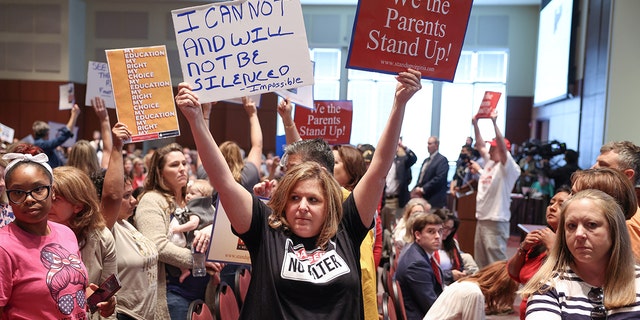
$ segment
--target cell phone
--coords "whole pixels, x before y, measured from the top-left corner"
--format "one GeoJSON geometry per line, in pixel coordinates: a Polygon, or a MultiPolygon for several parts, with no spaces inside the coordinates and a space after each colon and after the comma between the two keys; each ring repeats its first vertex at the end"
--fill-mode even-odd
{"type": "Polygon", "coordinates": [[[100,284],[99,288],[94,291],[87,299],[87,303],[90,309],[91,313],[93,313],[98,310],[97,304],[101,302],[105,301],[109,299],[121,288],[121,284],[116,274],[111,274],[104,282],[100,284]]]}

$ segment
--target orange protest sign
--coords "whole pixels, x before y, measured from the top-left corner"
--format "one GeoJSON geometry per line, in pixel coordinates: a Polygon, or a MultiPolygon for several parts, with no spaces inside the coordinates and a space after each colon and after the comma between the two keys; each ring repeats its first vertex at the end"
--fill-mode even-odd
{"type": "Polygon", "coordinates": [[[301,139],[322,138],[332,145],[345,144],[349,144],[350,142],[353,108],[352,101],[348,100],[337,101],[331,100],[316,100],[314,103],[314,109],[296,106],[294,121],[298,129],[301,139]]]}
{"type": "Polygon", "coordinates": [[[499,100],[501,96],[500,92],[489,91],[485,91],[485,93],[476,117],[477,119],[482,118],[491,118],[491,115],[495,110],[499,100]]]}
{"type": "Polygon", "coordinates": [[[157,139],[171,137],[180,135],[179,126],[174,101],[170,74],[165,45],[148,47],[106,50],[114,95],[118,120],[126,125],[132,133],[132,142],[157,139]]]}

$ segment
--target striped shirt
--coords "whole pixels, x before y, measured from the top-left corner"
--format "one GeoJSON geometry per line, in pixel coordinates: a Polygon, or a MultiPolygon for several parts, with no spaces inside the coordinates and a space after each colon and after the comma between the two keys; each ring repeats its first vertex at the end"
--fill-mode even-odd
{"type": "MultiPolygon", "coordinates": [[[[558,319],[569,320],[591,320],[591,311],[602,304],[589,300],[588,294],[594,287],[588,284],[581,279],[571,270],[567,270],[566,272],[553,278],[556,286],[543,294],[535,294],[530,297],[527,303],[526,316],[527,320],[535,319],[550,320],[558,319]]],[[[632,319],[640,319],[640,266],[636,265],[636,302],[628,306],[612,310],[607,310],[607,320],[632,319]]]]}

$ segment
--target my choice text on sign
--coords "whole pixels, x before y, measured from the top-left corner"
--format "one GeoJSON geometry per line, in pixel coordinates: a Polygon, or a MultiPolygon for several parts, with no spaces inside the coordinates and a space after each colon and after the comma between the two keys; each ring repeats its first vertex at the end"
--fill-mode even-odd
{"type": "Polygon", "coordinates": [[[192,85],[202,102],[209,102],[274,91],[275,90],[305,86],[313,84],[313,74],[299,0],[237,0],[176,10],[172,14],[183,75],[184,80],[192,85]]]}
{"type": "Polygon", "coordinates": [[[179,127],[175,107],[165,46],[106,50],[115,98],[118,120],[126,125],[132,133],[132,142],[170,137],[179,135],[179,127]]]}

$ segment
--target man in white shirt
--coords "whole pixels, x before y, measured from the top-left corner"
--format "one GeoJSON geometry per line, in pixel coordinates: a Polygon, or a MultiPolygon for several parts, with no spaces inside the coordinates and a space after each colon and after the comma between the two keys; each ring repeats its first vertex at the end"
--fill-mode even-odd
{"type": "Polygon", "coordinates": [[[474,128],[476,140],[476,148],[485,162],[484,169],[473,160],[472,166],[480,175],[476,200],[476,216],[477,220],[474,245],[474,257],[480,269],[496,261],[507,259],[506,252],[509,235],[511,211],[510,213],[511,192],[517,179],[520,175],[520,168],[513,158],[510,152],[510,143],[501,133],[496,123],[497,114],[494,112],[491,117],[496,136],[491,142],[488,151],[477,124],[478,119],[474,117],[472,121],[474,128]]]}

